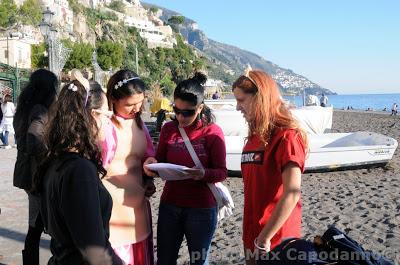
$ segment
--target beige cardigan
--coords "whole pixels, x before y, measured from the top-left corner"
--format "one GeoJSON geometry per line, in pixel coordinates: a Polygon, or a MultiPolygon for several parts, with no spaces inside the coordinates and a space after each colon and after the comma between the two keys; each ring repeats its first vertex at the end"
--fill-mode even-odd
{"type": "Polygon", "coordinates": [[[125,120],[121,118],[118,118],[121,124],[121,128],[116,128],[118,143],[114,157],[107,169],[107,176],[103,179],[103,183],[110,193],[113,200],[113,204],[112,215],[110,221],[110,241],[113,247],[117,247],[142,241],[147,238],[151,231],[150,220],[149,221],[150,211],[145,195],[145,190],[143,186],[142,161],[147,149],[147,144],[145,131],[138,128],[134,119],[125,120]]]}

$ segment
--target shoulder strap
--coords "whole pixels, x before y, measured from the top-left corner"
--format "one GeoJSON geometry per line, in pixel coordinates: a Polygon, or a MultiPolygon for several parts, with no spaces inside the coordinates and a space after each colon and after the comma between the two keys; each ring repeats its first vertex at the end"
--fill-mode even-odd
{"type": "Polygon", "coordinates": [[[178,126],[178,128],[186,146],[191,156],[193,161],[197,167],[203,168],[203,166],[196,153],[184,129],[184,128],[178,126]]]}

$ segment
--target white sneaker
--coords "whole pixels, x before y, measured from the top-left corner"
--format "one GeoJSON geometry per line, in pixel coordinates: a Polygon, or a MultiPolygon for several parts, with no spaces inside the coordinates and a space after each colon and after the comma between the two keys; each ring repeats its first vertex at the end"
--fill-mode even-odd
{"type": "Polygon", "coordinates": [[[9,145],[5,146],[4,145],[4,149],[9,149],[13,148],[9,145]]]}

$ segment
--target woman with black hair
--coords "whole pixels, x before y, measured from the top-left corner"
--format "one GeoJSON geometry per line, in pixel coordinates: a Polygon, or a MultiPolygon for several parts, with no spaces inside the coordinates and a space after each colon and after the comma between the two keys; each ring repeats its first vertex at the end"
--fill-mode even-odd
{"type": "Polygon", "coordinates": [[[103,183],[113,197],[114,204],[110,224],[110,241],[117,254],[128,264],[154,265],[151,217],[151,208],[147,197],[151,196],[156,191],[152,178],[147,178],[143,173],[143,163],[147,157],[154,156],[154,149],[150,135],[141,117],[144,99],[145,85],[138,75],[132,71],[125,69],[117,72],[111,77],[107,85],[107,97],[110,109],[113,113],[112,120],[115,126],[117,143],[114,155],[107,169],[107,177],[103,179],[103,183]]]}
{"type": "MultiPolygon", "coordinates": [[[[148,158],[144,164],[159,162],[164,162],[182,165],[192,168],[188,172],[192,179],[173,181],[166,181],[160,202],[157,231],[157,265],[171,265],[176,263],[180,246],[185,235],[190,255],[190,264],[208,264],[207,258],[211,242],[217,223],[217,204],[212,193],[209,188],[207,183],[214,183],[223,181],[227,176],[225,143],[223,133],[220,127],[214,123],[214,118],[210,110],[204,103],[204,84],[207,76],[196,72],[195,76],[179,83],[174,92],[174,110],[176,119],[164,125],[161,131],[157,151],[156,158],[148,158]],[[179,128],[184,129],[203,168],[196,167],[191,155],[185,145],[184,140],[180,133],[179,128]]],[[[156,175],[145,167],[145,174],[156,175]]]]}
{"type": "Polygon", "coordinates": [[[116,256],[109,242],[109,223],[112,207],[112,200],[110,195],[103,185],[99,176],[107,174],[102,165],[101,156],[97,141],[98,128],[95,120],[90,111],[86,108],[88,100],[89,93],[79,81],[76,80],[64,86],[53,109],[45,137],[48,148],[48,152],[45,161],[40,167],[35,177],[35,188],[41,195],[41,213],[43,218],[44,226],[51,237],[51,251],[53,255],[48,264],[66,265],[73,264],[81,265],[86,264],[96,265],[101,264],[122,264],[121,260],[116,256]]]}
{"type": "Polygon", "coordinates": [[[24,190],[28,193],[29,207],[29,226],[27,235],[25,241],[24,250],[22,250],[23,264],[39,265],[39,248],[40,238],[43,231],[43,226],[40,214],[40,197],[31,193],[32,183],[33,177],[37,170],[38,165],[43,159],[47,149],[44,140],[44,131],[48,118],[48,111],[56,96],[56,91],[58,83],[57,78],[52,72],[44,69],[39,69],[32,73],[30,77],[29,82],[20,95],[18,99],[18,103],[13,123],[18,144],[17,149],[17,159],[15,163],[13,185],[24,190]]]}

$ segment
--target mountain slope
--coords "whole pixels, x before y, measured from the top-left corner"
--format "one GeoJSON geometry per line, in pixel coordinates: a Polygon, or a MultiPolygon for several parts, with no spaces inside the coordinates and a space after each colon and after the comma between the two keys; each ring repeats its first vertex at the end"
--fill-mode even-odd
{"type": "MultiPolygon", "coordinates": [[[[208,38],[203,31],[199,30],[195,21],[185,17],[184,23],[178,26],[178,30],[187,41],[205,55],[214,66],[209,69],[209,75],[214,78],[220,79],[229,83],[236,79],[243,71],[249,63],[253,69],[261,69],[271,74],[278,84],[283,92],[299,94],[304,88],[309,93],[318,94],[322,93],[329,94],[334,94],[333,92],[320,86],[301,75],[295,73],[291,70],[280,67],[256,54],[239,48],[234,46],[218,42],[208,38]]],[[[163,11],[160,18],[166,22],[172,16],[180,16],[181,14],[165,8],[149,4],[142,3],[145,8],[156,7],[163,11]]]]}

